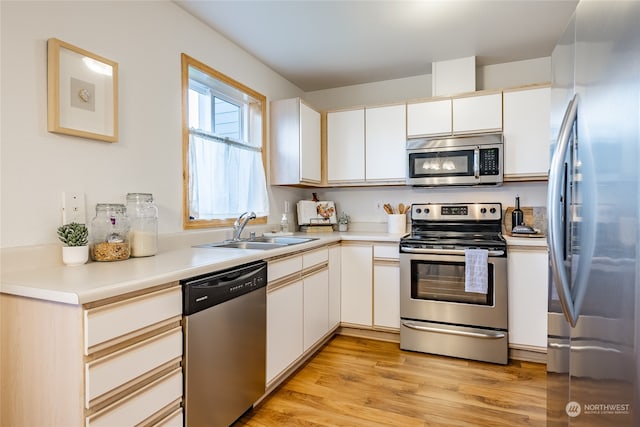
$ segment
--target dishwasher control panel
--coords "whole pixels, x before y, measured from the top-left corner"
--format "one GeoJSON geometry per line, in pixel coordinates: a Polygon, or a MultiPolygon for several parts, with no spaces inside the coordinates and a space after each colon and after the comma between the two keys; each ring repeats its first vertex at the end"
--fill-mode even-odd
{"type": "Polygon", "coordinates": [[[180,281],[183,289],[183,315],[189,315],[213,306],[217,305],[266,286],[267,282],[267,264],[264,260],[239,266],[187,279],[180,281]]]}

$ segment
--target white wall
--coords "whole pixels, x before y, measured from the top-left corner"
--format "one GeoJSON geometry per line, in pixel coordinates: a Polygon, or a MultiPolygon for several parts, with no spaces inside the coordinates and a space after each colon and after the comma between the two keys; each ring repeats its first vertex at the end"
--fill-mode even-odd
{"type": "MultiPolygon", "coordinates": [[[[61,223],[61,193],[66,190],[86,193],[87,221],[94,216],[96,202],[123,202],[127,192],[152,192],[160,209],[159,233],[174,233],[182,231],[182,168],[180,54],[184,52],[267,96],[269,100],[302,95],[298,88],[171,2],[165,1],[42,1],[1,1],[0,5],[1,33],[1,203],[0,244],[3,248],[56,242],[55,228],[61,223]],[[118,143],[108,143],[47,132],[47,89],[46,42],[48,38],[57,38],[119,63],[119,103],[120,137],[118,143]]],[[[278,222],[283,198],[298,200],[298,190],[277,190],[270,193],[274,213],[269,221],[278,222]]]]}
{"type": "MultiPolygon", "coordinates": [[[[180,53],[187,53],[265,95],[271,100],[301,96],[321,110],[388,103],[431,96],[431,74],[314,92],[304,93],[250,55],[172,3],[165,1],[104,1],[76,2],[45,1],[41,2],[1,1],[0,121],[1,165],[0,248],[56,243],[55,228],[61,223],[61,193],[66,190],[86,193],[87,221],[93,217],[96,202],[123,202],[126,192],[152,192],[160,209],[160,234],[182,233],[182,185],[180,53]],[[116,144],[55,134],[47,132],[46,40],[52,36],[117,62],[119,66],[119,97],[120,138],[116,144]]],[[[507,184],[497,189],[414,189],[410,187],[310,190],[275,187],[270,190],[271,212],[269,223],[278,223],[286,199],[293,205],[298,199],[310,199],[312,191],[319,191],[323,198],[336,200],[340,209],[344,208],[355,221],[384,221],[384,215],[377,207],[377,202],[472,201],[502,201],[507,207],[517,192],[521,195],[523,205],[543,205],[546,184],[532,184],[507,184]]],[[[549,59],[533,60],[478,68],[478,90],[549,81],[549,59]]]]}
{"type": "MultiPolygon", "coordinates": [[[[419,76],[343,87],[309,92],[304,95],[304,99],[319,110],[329,110],[345,108],[361,105],[370,105],[394,103],[414,99],[427,98],[432,96],[432,74],[426,74],[419,76]]],[[[522,86],[538,83],[545,83],[550,82],[551,73],[550,56],[536,59],[486,66],[480,66],[476,68],[476,90],[491,90],[522,86]]]]}

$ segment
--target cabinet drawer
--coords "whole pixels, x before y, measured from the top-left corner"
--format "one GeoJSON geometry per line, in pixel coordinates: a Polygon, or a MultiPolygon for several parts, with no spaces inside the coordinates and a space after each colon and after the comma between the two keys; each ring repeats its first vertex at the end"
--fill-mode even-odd
{"type": "Polygon", "coordinates": [[[302,256],[302,268],[305,269],[312,267],[316,265],[328,262],[328,248],[323,248],[321,249],[305,253],[302,256]]]}
{"type": "Polygon", "coordinates": [[[166,417],[161,420],[153,425],[155,427],[183,427],[183,410],[180,408],[166,417]]]}
{"type": "Polygon", "coordinates": [[[399,259],[399,244],[393,245],[374,245],[373,253],[374,258],[380,259],[399,259]]]}
{"type": "Polygon", "coordinates": [[[121,401],[117,402],[101,411],[87,418],[86,423],[86,427],[98,427],[129,426],[136,425],[152,416],[177,400],[182,399],[182,373],[180,368],[177,369],[163,377],[151,383],[130,396],[121,401]]]}
{"type": "Polygon", "coordinates": [[[271,262],[272,261],[268,262],[268,282],[272,282],[279,279],[298,272],[302,270],[302,256],[296,256],[294,257],[288,258],[271,262]]]}
{"type": "Polygon", "coordinates": [[[84,351],[86,356],[95,350],[92,347],[118,338],[165,320],[182,314],[182,295],[180,286],[176,286],[147,294],[110,304],[85,310],[84,317],[85,330],[84,351]]]}
{"type": "Polygon", "coordinates": [[[182,329],[178,327],[129,347],[123,349],[99,359],[90,362],[85,365],[85,404],[88,409],[94,400],[138,378],[160,366],[182,356],[182,329]]]}

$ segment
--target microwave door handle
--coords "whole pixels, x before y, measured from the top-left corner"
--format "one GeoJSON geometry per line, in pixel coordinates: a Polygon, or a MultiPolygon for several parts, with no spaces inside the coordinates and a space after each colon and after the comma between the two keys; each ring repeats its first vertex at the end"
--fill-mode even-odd
{"type": "Polygon", "coordinates": [[[474,161],[473,170],[475,179],[479,179],[480,175],[480,150],[478,145],[474,150],[474,161]]]}
{"type": "Polygon", "coordinates": [[[575,95],[568,105],[562,123],[551,162],[549,174],[548,197],[547,205],[549,210],[548,219],[548,237],[550,262],[553,280],[565,317],[570,324],[575,327],[577,320],[577,315],[571,293],[568,275],[565,266],[563,224],[562,220],[564,209],[564,203],[569,203],[567,195],[563,194],[564,180],[564,164],[574,124],[577,114],[577,99],[575,95]]]}

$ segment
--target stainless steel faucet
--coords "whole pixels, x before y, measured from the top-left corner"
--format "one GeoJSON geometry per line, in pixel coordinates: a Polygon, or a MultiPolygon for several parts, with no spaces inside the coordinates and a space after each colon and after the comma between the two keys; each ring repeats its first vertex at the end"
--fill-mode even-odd
{"type": "Polygon", "coordinates": [[[233,227],[234,232],[232,240],[236,241],[240,240],[240,236],[248,221],[256,218],[255,212],[243,212],[235,221],[233,227]]]}

